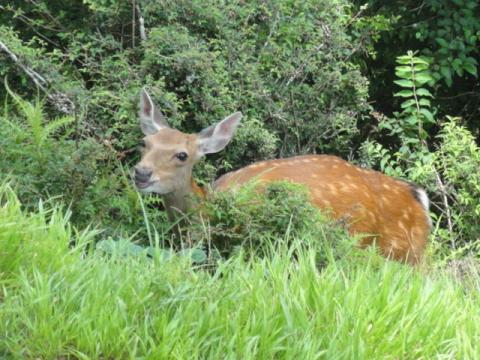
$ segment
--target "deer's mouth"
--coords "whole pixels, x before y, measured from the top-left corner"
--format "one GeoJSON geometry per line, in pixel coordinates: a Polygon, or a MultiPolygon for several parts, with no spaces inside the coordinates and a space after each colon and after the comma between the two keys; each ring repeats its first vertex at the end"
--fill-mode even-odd
{"type": "Polygon", "coordinates": [[[150,186],[154,183],[155,183],[155,181],[151,181],[143,182],[136,181],[135,184],[137,188],[141,189],[145,189],[150,186]]]}

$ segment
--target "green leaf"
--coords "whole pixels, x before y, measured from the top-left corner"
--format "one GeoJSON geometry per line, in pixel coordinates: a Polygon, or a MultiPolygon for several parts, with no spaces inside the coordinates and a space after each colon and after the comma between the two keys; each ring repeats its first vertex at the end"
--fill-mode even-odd
{"type": "Polygon", "coordinates": [[[413,107],[409,107],[405,108],[402,112],[402,115],[411,114],[416,114],[417,110],[416,106],[411,106],[413,107]]]}
{"type": "Polygon", "coordinates": [[[464,62],[463,67],[467,72],[476,77],[478,76],[477,69],[477,67],[471,63],[465,63],[464,62]]]}
{"type": "Polygon", "coordinates": [[[421,114],[424,115],[424,116],[428,123],[435,123],[435,120],[432,113],[427,109],[423,108],[421,108],[420,111],[421,114]]]}
{"type": "Polygon", "coordinates": [[[455,71],[459,77],[463,76],[464,72],[464,71],[463,67],[462,67],[455,69],[455,71]]]}
{"type": "Polygon", "coordinates": [[[424,88],[420,88],[416,90],[417,95],[420,96],[427,96],[433,98],[433,95],[429,92],[430,91],[424,88]]]}
{"type": "Polygon", "coordinates": [[[396,59],[396,61],[397,63],[406,65],[410,64],[411,60],[411,56],[405,55],[401,56],[398,56],[396,59]]]}
{"type": "Polygon", "coordinates": [[[404,119],[404,122],[408,123],[410,125],[414,125],[418,124],[418,120],[417,116],[411,115],[413,116],[408,116],[408,117],[404,119]]]}
{"type": "Polygon", "coordinates": [[[446,40],[442,38],[435,38],[435,40],[441,47],[448,48],[449,46],[446,40]]]}
{"type": "Polygon", "coordinates": [[[433,77],[427,72],[420,72],[422,73],[417,73],[415,76],[415,81],[421,85],[422,85],[428,82],[433,81],[433,77]]]}
{"type": "Polygon", "coordinates": [[[414,83],[410,80],[407,80],[404,79],[400,80],[396,80],[393,82],[402,87],[408,88],[412,88],[414,87],[414,83]]]}
{"type": "Polygon", "coordinates": [[[414,57],[413,59],[412,57],[412,63],[415,64],[423,64],[428,66],[431,64],[428,61],[422,58],[418,57],[414,57]]]}
{"type": "Polygon", "coordinates": [[[412,78],[412,74],[411,72],[405,73],[407,72],[400,72],[396,71],[395,74],[395,75],[397,78],[410,80],[412,78]]]}
{"type": "Polygon", "coordinates": [[[409,97],[413,97],[414,94],[413,91],[409,90],[402,90],[394,94],[395,97],[403,97],[407,98],[409,97]]]}
{"type": "Polygon", "coordinates": [[[450,87],[452,84],[452,75],[451,70],[449,67],[445,66],[441,66],[440,68],[440,72],[445,80],[446,84],[450,87]]]}
{"type": "Polygon", "coordinates": [[[386,121],[379,123],[379,129],[383,129],[392,130],[392,126],[390,122],[384,122],[386,121]]]}
{"type": "Polygon", "coordinates": [[[453,68],[457,71],[458,69],[462,67],[462,61],[458,58],[457,58],[453,60],[452,63],[453,68]]]}
{"type": "Polygon", "coordinates": [[[421,99],[419,99],[418,103],[420,104],[418,105],[426,106],[430,107],[431,105],[431,104],[430,100],[423,98],[421,99]]]}
{"type": "Polygon", "coordinates": [[[416,105],[416,103],[415,99],[410,99],[406,101],[401,104],[401,106],[403,109],[411,107],[414,105],[416,105]]]}
{"type": "Polygon", "coordinates": [[[409,66],[398,66],[394,68],[396,69],[395,70],[399,72],[404,72],[410,74],[412,70],[413,69],[409,66]]]}
{"type": "Polygon", "coordinates": [[[474,65],[478,65],[478,61],[475,58],[471,57],[467,57],[465,60],[465,62],[468,62],[473,64],[474,65]]]}
{"type": "Polygon", "coordinates": [[[415,71],[415,72],[419,72],[424,71],[429,69],[429,65],[425,64],[417,64],[413,66],[413,67],[415,71]]]}

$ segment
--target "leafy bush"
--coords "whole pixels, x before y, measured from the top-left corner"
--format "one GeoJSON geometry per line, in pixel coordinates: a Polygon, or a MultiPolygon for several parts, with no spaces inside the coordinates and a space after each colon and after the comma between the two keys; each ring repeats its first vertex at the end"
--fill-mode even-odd
{"type": "MultiPolygon", "coordinates": [[[[218,6],[218,2],[160,3],[145,8],[145,18],[153,20],[146,43],[142,69],[155,79],[162,79],[151,85],[176,93],[176,104],[166,111],[173,112],[173,121],[185,129],[199,129],[210,123],[212,117],[218,119],[237,109],[242,109],[250,119],[260,119],[262,122],[246,123],[245,130],[254,125],[259,129],[266,128],[274,138],[283,140],[267,153],[261,143],[252,143],[253,138],[235,142],[229,153],[243,153],[247,147],[255,147],[258,153],[253,157],[241,157],[242,163],[279,153],[286,155],[301,152],[331,149],[333,144],[336,151],[345,151],[350,139],[357,132],[355,127],[357,115],[368,108],[365,103],[366,84],[354,67],[345,62],[344,51],[350,48],[349,39],[342,30],[346,16],[341,7],[347,3],[336,1],[332,2],[304,2],[300,4],[281,2],[264,5],[254,2],[242,5],[228,5],[218,6]],[[167,25],[161,20],[169,13],[167,25]]],[[[240,128],[239,138],[244,137],[240,128]]]]}
{"type": "MultiPolygon", "coordinates": [[[[208,158],[196,167],[196,175],[207,181],[227,171],[255,160],[302,153],[327,151],[347,155],[358,132],[357,121],[369,108],[366,100],[368,83],[350,59],[363,44],[347,34],[352,14],[347,0],[293,2],[285,0],[269,3],[258,1],[238,3],[220,3],[216,1],[186,1],[172,2],[138,1],[134,13],[135,21],[132,25],[132,2],[99,0],[54,2],[42,0],[36,2],[7,0],[2,6],[0,39],[18,59],[18,63],[0,51],[0,75],[8,76],[10,87],[26,101],[33,101],[39,92],[32,90],[32,79],[22,66],[39,73],[44,79],[42,92],[47,92],[41,126],[46,129],[59,111],[51,94],[62,94],[75,104],[73,131],[63,128],[51,134],[40,151],[27,141],[20,141],[11,126],[1,129],[5,157],[0,170],[9,169],[25,204],[36,204],[33,197],[62,195],[62,199],[72,206],[72,220],[78,224],[101,223],[108,236],[120,229],[131,235],[140,230],[145,238],[144,216],[136,193],[128,184],[128,170],[138,159],[137,144],[142,137],[137,118],[138,95],[141,87],[146,86],[173,126],[188,132],[195,132],[239,109],[246,115],[234,139],[226,151],[208,158]],[[140,16],[144,21],[144,29],[140,29],[140,16]],[[139,35],[145,29],[146,37],[139,35]]],[[[166,226],[156,198],[150,197],[146,208],[152,224],[159,228],[166,226]]],[[[9,123],[17,123],[9,109],[9,123]]],[[[0,100],[9,97],[0,88],[0,100]]]]}
{"type": "Polygon", "coordinates": [[[322,213],[310,203],[308,192],[303,186],[286,182],[276,182],[262,185],[253,181],[234,191],[213,193],[199,208],[201,216],[200,221],[192,221],[193,229],[191,235],[194,241],[200,239],[208,245],[220,251],[221,254],[228,256],[234,251],[242,247],[259,254],[264,254],[280,247],[288,246],[294,239],[307,239],[311,242],[317,241],[316,246],[319,250],[319,262],[326,262],[329,256],[337,257],[345,254],[351,249],[353,240],[349,239],[345,229],[337,227],[328,216],[328,212],[322,213]],[[332,249],[332,253],[327,252],[332,249]]]}
{"type": "MultiPolygon", "coordinates": [[[[9,179],[15,188],[23,206],[32,209],[37,207],[39,199],[47,199],[54,198],[71,209],[75,223],[82,226],[91,224],[100,225],[105,230],[104,236],[122,233],[130,234],[139,233],[141,238],[147,238],[141,206],[137,192],[132,188],[130,181],[109,148],[100,144],[93,138],[77,137],[78,126],[72,116],[66,116],[48,121],[45,116],[44,105],[39,99],[32,103],[25,101],[16,94],[10,91],[15,107],[8,105],[0,119],[0,180],[9,179]]],[[[164,217],[160,211],[153,209],[149,212],[153,221],[164,222],[164,217]]],[[[144,201],[155,204],[155,199],[151,198],[144,201]]]]}
{"type": "MultiPolygon", "coordinates": [[[[480,167],[480,151],[471,132],[459,124],[461,119],[449,117],[442,123],[436,139],[430,139],[426,129],[437,124],[430,101],[432,95],[426,86],[434,81],[429,70],[429,63],[410,52],[405,56],[399,57],[396,73],[399,78],[396,82],[402,89],[394,95],[403,98],[402,112],[395,114],[395,118],[382,118],[379,129],[388,130],[390,136],[394,137],[399,144],[394,152],[374,141],[365,142],[362,146],[364,161],[371,165],[377,165],[389,175],[406,178],[421,184],[429,190],[434,204],[434,217],[437,221],[434,240],[443,245],[447,245],[452,249],[465,248],[465,250],[478,248],[480,237],[478,221],[480,201],[480,176],[477,171],[480,167]],[[428,143],[435,140],[434,145],[428,143]]],[[[448,252],[444,249],[438,249],[442,256],[448,252]]]]}
{"type": "MultiPolygon", "coordinates": [[[[284,1],[267,4],[256,2],[237,4],[220,4],[216,1],[170,2],[146,2],[141,4],[141,14],[145,20],[147,36],[143,42],[135,33],[136,47],[131,41],[131,34],[125,34],[124,24],[131,20],[130,3],[91,1],[84,4],[56,3],[34,8],[28,4],[9,3],[6,9],[13,13],[21,8],[22,14],[36,31],[48,37],[49,43],[25,44],[21,46],[23,37],[34,37],[31,31],[19,26],[4,13],[5,24],[10,25],[7,44],[18,44],[13,48],[21,56],[32,47],[44,49],[37,57],[50,62],[55,70],[64,56],[70,60],[70,66],[46,78],[57,81],[55,86],[70,83],[70,93],[86,112],[88,129],[107,137],[118,151],[128,149],[135,145],[140,135],[134,114],[139,87],[146,84],[153,89],[152,93],[174,124],[184,130],[197,131],[234,110],[242,110],[248,115],[244,130],[240,129],[239,138],[226,155],[225,166],[240,159],[242,163],[279,154],[330,150],[346,152],[353,136],[357,133],[356,120],[366,109],[367,82],[348,59],[355,48],[354,41],[346,33],[349,17],[347,0],[295,2],[284,1]],[[63,28],[44,30],[42,15],[60,14],[59,22],[69,15],[73,7],[85,18],[63,22],[63,28]],[[242,131],[264,135],[251,138],[243,135],[242,131]],[[73,84],[71,78],[85,80],[73,84]],[[248,148],[255,148],[258,152],[254,154],[248,148]],[[100,29],[102,36],[96,36],[100,29]]],[[[30,55],[31,67],[41,63],[30,55]]],[[[14,73],[11,62],[3,60],[14,73]]]]}
{"type": "Polygon", "coordinates": [[[5,115],[0,118],[2,123],[0,130],[0,167],[3,177],[7,175],[12,176],[20,197],[27,207],[38,203],[38,198],[63,195],[67,201],[75,202],[81,198],[86,189],[94,180],[97,170],[97,160],[106,153],[91,139],[79,142],[68,139],[68,134],[72,132],[64,128],[75,128],[73,117],[67,116],[49,121],[45,120],[43,104],[38,100],[34,103],[29,103],[10,91],[11,95],[18,110],[19,116],[15,117],[12,111],[5,107],[5,115]]]}
{"type": "Polygon", "coordinates": [[[450,114],[463,117],[469,130],[478,131],[478,118],[480,114],[478,106],[479,86],[480,47],[478,46],[480,37],[480,7],[477,0],[426,0],[421,3],[413,0],[397,1],[375,0],[353,0],[357,7],[359,21],[353,24],[354,33],[366,42],[373,42],[373,51],[360,53],[363,57],[359,59],[371,82],[370,93],[376,101],[376,108],[390,117],[398,106],[392,95],[395,91],[393,85],[395,61],[398,56],[412,49],[417,50],[421,55],[429,58],[431,65],[431,75],[436,81],[436,85],[432,92],[435,97],[432,101],[438,108],[441,118],[450,114]],[[381,56],[371,56],[372,52],[381,56]]]}
{"type": "Polygon", "coordinates": [[[460,120],[457,118],[450,118],[443,125],[439,135],[440,145],[435,155],[435,162],[438,169],[440,169],[445,180],[445,185],[450,196],[452,211],[452,219],[457,233],[455,238],[450,240],[459,247],[466,242],[472,244],[480,242],[480,171],[480,149],[473,136],[465,127],[460,125],[460,120]]]}

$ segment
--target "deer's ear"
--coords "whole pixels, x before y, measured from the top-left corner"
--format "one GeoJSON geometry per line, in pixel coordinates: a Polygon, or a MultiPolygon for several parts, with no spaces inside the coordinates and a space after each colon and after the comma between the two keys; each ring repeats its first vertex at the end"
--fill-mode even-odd
{"type": "Polygon", "coordinates": [[[166,121],[164,116],[157,108],[145,88],[143,88],[141,92],[140,99],[140,114],[139,112],[141,129],[145,135],[151,135],[155,133],[162,128],[169,127],[166,121]]]}
{"type": "Polygon", "coordinates": [[[203,130],[198,134],[199,144],[199,155],[202,156],[206,154],[220,152],[230,142],[238,125],[239,125],[242,115],[239,111],[230,115],[220,122],[213,125],[203,130]]]}

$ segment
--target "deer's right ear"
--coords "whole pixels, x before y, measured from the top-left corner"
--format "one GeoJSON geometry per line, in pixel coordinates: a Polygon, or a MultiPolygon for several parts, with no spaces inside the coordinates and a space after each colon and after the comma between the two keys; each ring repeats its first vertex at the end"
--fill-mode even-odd
{"type": "Polygon", "coordinates": [[[141,129],[145,135],[150,135],[154,134],[161,129],[169,127],[165,119],[163,114],[158,110],[145,88],[143,88],[141,92],[140,99],[140,114],[139,112],[141,129]]]}
{"type": "Polygon", "coordinates": [[[206,154],[215,153],[221,151],[229,143],[233,136],[236,129],[240,122],[242,115],[239,111],[230,115],[220,122],[209,127],[203,130],[198,134],[199,144],[199,156],[202,156],[206,154]]]}

